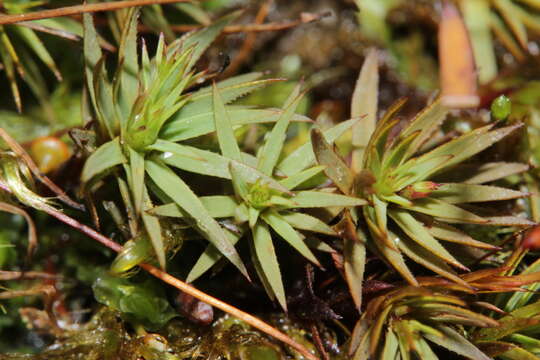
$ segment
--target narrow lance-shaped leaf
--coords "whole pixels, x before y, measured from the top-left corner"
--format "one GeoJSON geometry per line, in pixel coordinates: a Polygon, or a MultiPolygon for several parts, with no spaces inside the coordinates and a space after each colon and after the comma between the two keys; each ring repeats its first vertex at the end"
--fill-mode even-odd
{"type": "Polygon", "coordinates": [[[315,166],[290,176],[284,179],[279,181],[281,185],[282,185],[291,190],[295,189],[298,186],[314,177],[320,173],[324,170],[324,166],[315,166]]]}
{"type": "MultiPolygon", "coordinates": [[[[315,162],[315,158],[312,145],[310,141],[294,151],[285,158],[278,164],[278,168],[285,174],[289,176],[303,170],[314,162],[315,162]]],[[[344,133],[348,129],[355,124],[358,119],[352,119],[338,124],[331,128],[323,132],[326,141],[332,143],[344,133]]]]}
{"type": "Polygon", "coordinates": [[[419,264],[448,279],[464,286],[469,287],[471,286],[455,274],[455,272],[445,263],[436,256],[419,245],[403,236],[397,244],[400,250],[408,257],[419,264]]]}
{"type": "MultiPolygon", "coordinates": [[[[233,196],[219,195],[215,195],[213,196],[203,196],[199,198],[204,206],[212,217],[217,218],[234,217],[238,205],[233,196]]],[[[182,218],[187,215],[174,203],[170,203],[168,204],[155,207],[147,211],[154,216],[162,216],[182,218]]]]}
{"type": "Polygon", "coordinates": [[[468,211],[456,206],[436,199],[428,198],[415,200],[409,210],[415,211],[433,216],[445,221],[451,220],[455,222],[466,223],[487,224],[489,221],[468,211]]]}
{"type": "Polygon", "coordinates": [[[258,260],[265,277],[279,303],[286,312],[287,310],[287,306],[285,296],[285,291],[284,289],[280,271],[271,236],[267,226],[264,222],[260,222],[253,228],[253,239],[255,251],[258,260]]]}
{"type": "MultiPolygon", "coordinates": [[[[175,142],[190,139],[207,134],[215,131],[214,120],[214,113],[211,104],[203,104],[201,111],[188,115],[184,115],[184,110],[193,103],[189,102],[179,110],[178,115],[173,115],[172,120],[165,123],[160,134],[161,139],[175,142]]],[[[233,126],[235,128],[242,125],[269,123],[276,122],[284,111],[276,108],[258,109],[247,106],[235,105],[227,105],[226,108],[233,126]]],[[[292,121],[301,122],[310,122],[309,118],[301,115],[294,114],[292,121]]]]}
{"type": "Polygon", "coordinates": [[[62,77],[53,59],[47,49],[35,33],[35,32],[28,28],[21,26],[15,26],[14,28],[25,42],[34,52],[38,56],[41,61],[46,64],[49,69],[53,72],[55,76],[58,80],[62,80],[62,77]]]}
{"type": "Polygon", "coordinates": [[[463,270],[469,270],[459,262],[434,238],[431,235],[422,224],[415,219],[408,211],[399,209],[393,209],[388,213],[391,217],[410,238],[430,252],[446,262],[463,270]]]}
{"type": "Polygon", "coordinates": [[[229,241],[227,236],[217,222],[212,218],[199,199],[191,190],[176,174],[166,167],[153,161],[146,160],[146,171],[159,188],[172,199],[195,220],[195,225],[198,230],[206,236],[208,240],[243,273],[248,278],[246,269],[234,247],[229,241]]]}
{"type": "Polygon", "coordinates": [[[471,40],[476,67],[478,72],[479,82],[485,84],[493,79],[497,74],[497,66],[494,48],[494,43],[491,34],[490,23],[491,25],[491,17],[490,4],[482,0],[470,0],[459,3],[463,10],[464,18],[471,40]]]}
{"type": "MultiPolygon", "coordinates": [[[[214,265],[223,257],[222,253],[218,250],[211,244],[209,244],[199,258],[196,263],[190,271],[186,279],[187,283],[193,282],[207,271],[214,265]]],[[[225,231],[232,245],[236,244],[243,234],[236,234],[229,231],[225,231]]]]}
{"type": "Polygon", "coordinates": [[[277,213],[272,211],[266,211],[260,215],[263,220],[287,242],[306,258],[315,264],[320,266],[320,264],[314,255],[304,242],[294,228],[287,222],[277,213]]]}
{"type": "MultiPolygon", "coordinates": [[[[431,158],[448,155],[453,156],[444,167],[449,168],[477,154],[500,140],[522,126],[522,124],[513,125],[490,131],[491,126],[486,126],[472,131],[460,137],[440,146],[420,157],[419,161],[431,158]]],[[[433,172],[429,172],[431,175],[433,172]]]]}
{"type": "Polygon", "coordinates": [[[158,218],[148,214],[147,210],[151,209],[153,205],[150,199],[147,188],[143,183],[142,202],[143,210],[141,214],[144,225],[149,237],[157,257],[159,264],[164,270],[166,265],[164,240],[162,234],[162,230],[161,225],[158,218]]]}
{"type": "Polygon", "coordinates": [[[235,12],[221,18],[209,26],[197,32],[189,33],[183,37],[178,42],[171,45],[171,51],[176,51],[177,46],[181,46],[185,49],[195,45],[195,50],[191,58],[188,67],[189,71],[199,59],[202,54],[221,32],[225,26],[239,16],[239,12],[235,12]]]}
{"type": "Polygon", "coordinates": [[[226,109],[217,87],[214,82],[213,87],[213,99],[214,119],[217,136],[222,155],[234,160],[241,161],[241,153],[234,134],[233,127],[226,109]]]}
{"type": "MultiPolygon", "coordinates": [[[[260,151],[259,157],[259,162],[257,167],[262,173],[271,176],[281,154],[286,137],[286,132],[295,111],[303,95],[297,95],[296,97],[287,100],[285,105],[284,112],[274,126],[267,140],[260,151]]],[[[292,97],[296,94],[297,90],[293,90],[292,97]]]]}
{"type": "Polygon", "coordinates": [[[424,336],[430,341],[438,345],[458,354],[474,360],[490,360],[490,358],[483,353],[475,346],[454,330],[446,326],[441,325],[436,328],[442,332],[443,336],[439,337],[432,334],[425,334],[424,336]]]}
{"type": "Polygon", "coordinates": [[[101,173],[115,166],[126,162],[127,161],[122,152],[121,146],[118,138],[116,138],[102,145],[93,153],[90,156],[86,161],[82,171],[81,180],[83,182],[87,182],[101,173]]]}
{"type": "Polygon", "coordinates": [[[121,65],[119,69],[121,81],[121,88],[120,90],[122,94],[119,98],[124,111],[123,115],[127,118],[132,107],[139,90],[139,82],[136,75],[139,73],[137,50],[137,43],[136,39],[137,31],[138,8],[130,8],[128,12],[125,25],[123,29],[118,52],[118,61],[121,65]]]}
{"type": "Polygon", "coordinates": [[[429,196],[453,204],[466,203],[483,202],[514,199],[527,196],[528,194],[517,191],[499,187],[491,186],[469,184],[449,183],[445,184],[440,184],[429,196]]]}
{"type": "Polygon", "coordinates": [[[331,207],[348,207],[361,206],[367,204],[367,200],[347,196],[339,194],[336,194],[319,191],[299,191],[290,199],[295,203],[287,208],[308,208],[331,207]]]}
{"type": "Polygon", "coordinates": [[[350,194],[354,180],[354,175],[349,168],[341,158],[331,147],[326,141],[322,133],[317,129],[313,129],[311,133],[311,140],[313,147],[313,151],[319,164],[325,166],[325,173],[344,194],[350,194]]]}
{"type": "Polygon", "coordinates": [[[143,201],[144,183],[145,174],[144,165],[144,156],[131,148],[129,148],[129,152],[130,162],[129,166],[130,170],[130,174],[127,175],[131,177],[131,189],[133,194],[135,209],[138,215],[141,213],[143,201]]]}
{"type": "Polygon", "coordinates": [[[99,45],[98,37],[93,22],[93,18],[91,14],[83,14],[84,44],[85,70],[88,90],[95,108],[97,107],[93,83],[94,83],[93,74],[94,69],[98,61],[101,59],[102,55],[101,47],[99,45]]]}
{"type": "Polygon", "coordinates": [[[337,235],[337,233],[328,225],[319,219],[310,215],[305,214],[298,212],[288,212],[284,211],[280,213],[281,218],[291,225],[293,227],[297,229],[320,233],[328,235],[337,235]]]}
{"type": "MultiPolygon", "coordinates": [[[[363,149],[368,143],[371,136],[374,131],[376,123],[378,106],[378,91],[379,83],[378,60],[378,50],[371,48],[364,61],[352,96],[351,111],[351,118],[357,118],[361,119],[352,127],[352,145],[357,148],[353,154],[353,166],[362,165],[362,158],[363,149]]],[[[357,166],[356,171],[361,170],[357,166]]]]}
{"type": "Polygon", "coordinates": [[[437,222],[429,225],[427,229],[430,234],[435,237],[442,240],[473,247],[485,249],[490,250],[495,250],[498,248],[490,244],[478,241],[474,239],[468,235],[449,225],[437,222]]]}

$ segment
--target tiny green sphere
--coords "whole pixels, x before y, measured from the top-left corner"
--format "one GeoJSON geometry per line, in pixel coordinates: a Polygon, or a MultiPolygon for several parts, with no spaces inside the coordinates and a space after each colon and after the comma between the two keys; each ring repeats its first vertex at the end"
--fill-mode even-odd
{"type": "Polygon", "coordinates": [[[508,97],[504,95],[501,95],[498,97],[492,102],[491,109],[492,116],[497,120],[501,120],[505,119],[510,115],[511,111],[511,101],[508,97]]]}

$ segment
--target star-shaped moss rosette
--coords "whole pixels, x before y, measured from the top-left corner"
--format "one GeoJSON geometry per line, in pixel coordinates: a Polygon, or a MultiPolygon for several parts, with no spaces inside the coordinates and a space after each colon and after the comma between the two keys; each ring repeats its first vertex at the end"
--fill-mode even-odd
{"type": "Polygon", "coordinates": [[[450,224],[506,225],[527,226],[533,223],[525,219],[510,216],[494,217],[482,217],[468,210],[464,204],[521,198],[528,194],[508,189],[480,184],[500,179],[516,171],[515,163],[486,164],[476,169],[469,166],[456,167],[461,163],[482,151],[520,127],[520,124],[497,128],[493,123],[471,131],[443,144],[425,146],[447,116],[447,111],[437,100],[421,112],[396,135],[391,133],[402,119],[394,116],[405,101],[401,100],[392,106],[378,123],[365,149],[361,170],[355,174],[333,150],[316,129],[312,134],[312,141],[318,162],[326,167],[325,171],[344,194],[358,196],[369,201],[360,211],[372,236],[367,245],[390,264],[412,285],[418,285],[417,281],[405,262],[403,255],[439,274],[456,282],[463,282],[450,267],[467,270],[440,242],[440,240],[485,249],[495,249],[492,245],[477,241],[450,224]],[[454,175],[462,175],[464,182],[444,181],[445,177],[449,179],[459,177],[454,175]],[[431,180],[437,175],[437,182],[431,180]]]}
{"type": "MultiPolygon", "coordinates": [[[[81,177],[85,190],[90,195],[107,176],[114,172],[127,214],[128,223],[121,226],[128,231],[126,248],[112,269],[116,272],[123,272],[155,255],[161,266],[165,266],[167,252],[178,247],[167,242],[163,221],[146,213],[153,205],[150,195],[174,201],[192,220],[193,227],[247,276],[245,267],[225,231],[212,216],[190,187],[171,167],[212,176],[221,176],[223,172],[219,166],[222,162],[217,154],[191,146],[178,144],[179,142],[192,139],[215,131],[211,87],[204,87],[190,92],[191,87],[205,79],[206,71],[197,72],[193,66],[226,25],[236,17],[236,13],[221,18],[209,27],[190,33],[168,45],[160,37],[155,56],[151,59],[143,42],[140,58],[137,51],[137,9],[130,9],[123,28],[118,55],[118,64],[113,81],[109,80],[105,64],[91,16],[84,15],[84,31],[87,87],[96,121],[96,131],[100,145],[86,161],[81,177]],[[119,167],[123,168],[123,175],[119,175],[119,167]]],[[[225,80],[216,84],[222,94],[224,103],[229,103],[242,96],[275,80],[258,80],[262,74],[250,73],[225,80]]],[[[282,110],[227,105],[227,110],[233,119],[232,126],[276,121],[282,110]]],[[[294,114],[294,120],[307,120],[294,114]]]]}
{"type": "MultiPolygon", "coordinates": [[[[311,239],[307,241],[301,231],[305,231],[327,235],[337,235],[333,229],[320,219],[300,211],[301,209],[335,207],[351,207],[366,204],[365,200],[334,193],[334,188],[323,189],[305,188],[306,182],[321,174],[323,166],[311,166],[315,160],[309,143],[302,146],[279,163],[286,137],[287,130],[295,110],[302,97],[297,86],[286,102],[282,113],[255,158],[241,151],[234,135],[230,114],[224,105],[219,89],[214,85],[213,92],[213,100],[215,127],[222,156],[216,155],[216,159],[227,159],[219,168],[226,170],[233,186],[234,195],[225,195],[201,197],[202,201],[212,216],[216,218],[233,218],[236,224],[247,223],[251,232],[252,259],[259,276],[270,297],[278,300],[282,307],[286,309],[285,293],[278,260],[274,248],[272,230],[307,259],[317,265],[318,261],[310,248],[326,251],[333,250],[323,242],[311,239]],[[297,173],[288,177],[281,171],[279,166],[290,161],[291,157],[301,157],[303,161],[297,163],[297,173]]],[[[187,281],[193,281],[209,269],[220,257],[214,247],[209,247],[190,272],[187,281]]],[[[151,213],[155,215],[183,217],[183,212],[174,203],[152,209],[151,213]]],[[[354,120],[350,120],[326,131],[326,136],[331,139],[336,138],[354,124],[354,120]]],[[[230,231],[229,236],[232,243],[236,243],[242,235],[230,231]]],[[[175,151],[174,147],[168,147],[169,152],[175,151]]]]}
{"type": "Polygon", "coordinates": [[[538,359],[527,351],[527,342],[508,341],[511,336],[528,328],[539,321],[525,321],[524,315],[528,314],[533,318],[539,316],[538,303],[524,306],[497,320],[482,313],[486,310],[505,314],[503,310],[489,302],[482,301],[481,293],[510,294],[513,301],[517,297],[521,300],[525,297],[530,298],[520,286],[537,283],[540,278],[537,262],[530,266],[527,273],[511,276],[500,275],[507,270],[503,268],[487,269],[466,274],[460,277],[468,286],[449,282],[445,279],[428,277],[419,279],[419,287],[411,286],[398,287],[384,293],[370,301],[354,329],[350,346],[350,353],[354,355],[353,359],[392,359],[396,358],[407,359],[415,358],[413,354],[425,359],[437,359],[431,344],[437,345],[469,359],[480,360],[488,360],[497,351],[511,359],[538,359]],[[510,353],[504,354],[507,350],[512,350],[523,357],[515,357],[510,353]],[[489,357],[481,349],[491,352],[489,357]],[[509,342],[502,343],[503,338],[509,342]]]}

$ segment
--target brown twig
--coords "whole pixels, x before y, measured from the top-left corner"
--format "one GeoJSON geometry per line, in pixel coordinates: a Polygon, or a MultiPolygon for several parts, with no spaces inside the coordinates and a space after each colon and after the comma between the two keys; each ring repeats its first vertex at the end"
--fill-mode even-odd
{"type": "Polygon", "coordinates": [[[3,281],[23,279],[57,279],[61,276],[43,272],[30,271],[26,272],[18,271],[8,271],[0,270],[0,280],[3,281]]]}
{"type": "MultiPolygon", "coordinates": [[[[303,24],[307,24],[321,19],[329,15],[327,12],[314,14],[312,13],[302,13],[299,19],[295,20],[280,22],[274,22],[262,24],[229,25],[223,29],[223,33],[228,34],[246,32],[267,32],[287,30],[303,24]]],[[[201,29],[205,26],[197,25],[172,25],[171,30],[175,32],[186,32],[201,29]]],[[[138,27],[140,32],[150,32],[154,30],[146,26],[142,25],[138,27]]]]}
{"type": "MultiPolygon", "coordinates": [[[[240,67],[249,57],[256,40],[257,36],[257,32],[251,32],[246,35],[242,46],[237,55],[229,66],[224,72],[223,77],[227,78],[236,73],[240,67]]],[[[269,0],[263,3],[256,15],[254,22],[255,25],[259,25],[263,23],[265,18],[268,14],[272,0],[269,0]]]]}
{"type": "Polygon", "coordinates": [[[25,21],[38,20],[42,19],[75,15],[83,13],[89,13],[105,11],[111,11],[129,7],[141,6],[157,4],[177,3],[191,1],[189,0],[128,0],[124,1],[110,2],[102,3],[88,4],[64,7],[53,9],[32,12],[20,14],[4,15],[0,17],[0,25],[11,24],[25,21]]]}
{"type": "MultiPolygon", "coordinates": [[[[151,265],[143,263],[139,265],[148,272],[159,279],[186,293],[239,319],[295,349],[305,357],[312,360],[318,360],[318,358],[312,354],[302,345],[283,333],[261,320],[203,292],[188,284],[151,265]]],[[[63,213],[51,207],[46,206],[39,209],[81,232],[116,252],[122,251],[122,246],[91,228],[83,224],[63,213]]],[[[8,186],[0,182],[0,188],[11,193],[8,186]]]]}

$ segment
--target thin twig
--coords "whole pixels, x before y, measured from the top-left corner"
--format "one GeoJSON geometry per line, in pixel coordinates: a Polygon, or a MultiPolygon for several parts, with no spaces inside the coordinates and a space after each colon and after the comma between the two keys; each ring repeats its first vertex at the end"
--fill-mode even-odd
{"type": "MultiPolygon", "coordinates": [[[[270,325],[257,318],[203,292],[188,284],[153,266],[148,264],[143,263],[138,265],[154,276],[161,280],[186,293],[239,319],[295,349],[305,357],[311,360],[318,360],[318,358],[312,354],[302,345],[270,325]]],[[[39,209],[99,242],[116,252],[122,251],[122,246],[91,228],[83,224],[63,213],[51,207],[45,206],[39,209]]],[[[4,183],[0,182],[0,189],[10,192],[9,188],[4,183]]]]}
{"type": "MultiPolygon", "coordinates": [[[[256,32],[252,32],[247,34],[242,45],[242,46],[237,55],[229,66],[224,72],[223,77],[227,78],[236,73],[242,64],[248,59],[256,40],[257,34],[256,32]]],[[[268,14],[270,8],[271,0],[264,2],[257,13],[254,21],[255,25],[259,25],[263,23],[265,18],[268,14]]]]}
{"type": "Polygon", "coordinates": [[[20,14],[4,15],[0,17],[0,25],[12,24],[24,21],[28,21],[75,15],[83,13],[89,13],[105,11],[111,11],[129,7],[141,6],[157,4],[177,3],[191,1],[189,0],[125,0],[127,1],[122,1],[102,3],[88,4],[64,7],[53,9],[32,12],[20,14]]]}
{"type": "Polygon", "coordinates": [[[57,279],[61,277],[61,276],[43,272],[29,271],[25,272],[19,271],[10,271],[0,270],[0,280],[3,281],[13,280],[26,279],[57,279]]]}
{"type": "Polygon", "coordinates": [[[140,266],[148,272],[156,277],[180,290],[185,292],[200,300],[244,321],[250,325],[290,346],[295,349],[308,359],[317,360],[318,358],[312,354],[302,345],[293,340],[292,338],[259,319],[232,306],[206,294],[184,282],[183,282],[151,265],[147,264],[141,264],[140,266]]]}
{"type": "MultiPolygon", "coordinates": [[[[265,23],[266,24],[259,24],[231,25],[224,27],[222,32],[226,34],[246,32],[267,32],[287,30],[303,24],[307,24],[322,19],[330,14],[327,12],[314,14],[312,13],[302,13],[299,19],[290,21],[265,23]]],[[[186,32],[201,29],[205,26],[197,25],[172,25],[171,30],[175,32],[186,32]]],[[[139,25],[139,32],[149,32],[153,31],[152,29],[143,25],[139,25]]]]}

